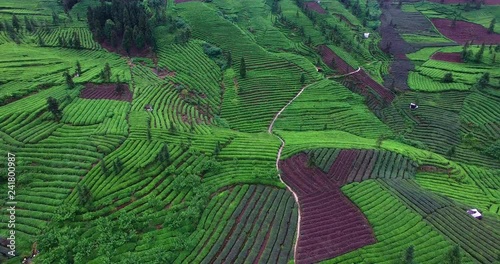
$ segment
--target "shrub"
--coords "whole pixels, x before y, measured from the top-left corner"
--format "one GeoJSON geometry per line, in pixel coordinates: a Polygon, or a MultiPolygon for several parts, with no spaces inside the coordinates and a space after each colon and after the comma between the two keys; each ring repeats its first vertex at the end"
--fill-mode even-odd
{"type": "Polygon", "coordinates": [[[453,76],[451,72],[447,72],[449,73],[446,73],[443,77],[442,81],[445,83],[449,83],[453,82],[453,76]]]}

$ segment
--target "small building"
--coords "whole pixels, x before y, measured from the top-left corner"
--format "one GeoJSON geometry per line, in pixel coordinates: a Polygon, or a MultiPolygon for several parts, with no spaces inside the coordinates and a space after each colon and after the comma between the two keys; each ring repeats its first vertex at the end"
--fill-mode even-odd
{"type": "Polygon", "coordinates": [[[320,67],[316,66],[317,73],[318,72],[323,72],[323,69],[320,67]]]}
{"type": "Polygon", "coordinates": [[[410,103],[410,109],[412,109],[413,110],[418,108],[418,105],[414,103],[410,103]]]}
{"type": "Polygon", "coordinates": [[[481,220],[482,218],[482,214],[476,209],[471,209],[467,210],[467,213],[477,219],[481,220]]]}
{"type": "Polygon", "coordinates": [[[368,40],[370,33],[364,33],[363,36],[366,40],[367,38],[368,40]]]}
{"type": "Polygon", "coordinates": [[[147,110],[145,111],[151,112],[153,109],[151,105],[150,104],[146,104],[144,108],[144,110],[147,110]]]}

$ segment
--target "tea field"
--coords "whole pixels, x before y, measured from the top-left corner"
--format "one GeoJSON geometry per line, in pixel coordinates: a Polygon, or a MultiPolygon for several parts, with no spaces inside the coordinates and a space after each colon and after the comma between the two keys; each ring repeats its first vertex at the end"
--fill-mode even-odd
{"type": "Polygon", "coordinates": [[[146,263],[500,263],[500,56],[500,3],[494,0],[470,3],[459,0],[434,1],[274,0],[42,0],[24,1],[0,0],[0,153],[0,263],[73,263],[77,264],[146,263]],[[482,217],[476,218],[466,212],[477,208],[482,217]]]}

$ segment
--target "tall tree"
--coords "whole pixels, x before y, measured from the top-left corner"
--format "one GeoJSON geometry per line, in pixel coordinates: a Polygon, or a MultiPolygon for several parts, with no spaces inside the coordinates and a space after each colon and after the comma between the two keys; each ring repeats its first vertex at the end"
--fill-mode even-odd
{"type": "Polygon", "coordinates": [[[303,84],[305,83],[305,77],[304,73],[302,73],[300,79],[300,83],[303,84]]]}
{"type": "Polygon", "coordinates": [[[242,78],[246,78],[246,66],[244,57],[242,57],[240,61],[240,77],[242,78]]]}
{"type": "Polygon", "coordinates": [[[495,22],[496,24],[496,18],[493,18],[490,23],[488,30],[488,34],[489,32],[490,34],[494,32],[495,22]]]}
{"type": "Polygon", "coordinates": [[[414,264],[414,246],[412,245],[406,250],[405,255],[403,261],[404,264],[414,264]]]}
{"type": "Polygon", "coordinates": [[[132,37],[133,33],[130,27],[126,27],[122,42],[122,47],[128,54],[130,51],[130,49],[132,45],[132,41],[133,39],[132,37]]]}
{"type": "Polygon", "coordinates": [[[79,61],[77,59],[76,63],[76,67],[75,65],[76,71],[76,73],[79,75],[81,75],[82,71],[81,69],[81,65],[79,61]]]}
{"type": "Polygon", "coordinates": [[[103,71],[102,72],[102,76],[101,76],[104,82],[110,82],[112,74],[111,76],[111,69],[109,63],[106,63],[103,71]]]}
{"type": "Polygon", "coordinates": [[[482,59],[484,52],[485,48],[485,44],[483,43],[480,48],[478,52],[476,53],[475,58],[476,62],[480,62],[482,59]]]}
{"type": "Polygon", "coordinates": [[[48,97],[50,98],[47,98],[47,107],[49,111],[53,114],[55,120],[58,121],[61,119],[62,115],[62,113],[60,109],[59,110],[59,105],[58,100],[52,97],[48,97]]]}
{"type": "Polygon", "coordinates": [[[455,245],[448,253],[446,259],[446,263],[449,264],[461,264],[460,247],[457,245],[455,245]]]}
{"type": "Polygon", "coordinates": [[[74,32],[73,33],[73,45],[71,45],[75,48],[80,49],[81,47],[81,43],[80,38],[76,31],[74,32]]]}
{"type": "Polygon", "coordinates": [[[12,24],[13,28],[17,31],[19,31],[20,27],[20,22],[16,15],[14,14],[12,17],[12,24]]]}
{"type": "Polygon", "coordinates": [[[65,78],[66,83],[68,87],[69,88],[71,89],[75,87],[75,84],[73,80],[71,75],[70,75],[68,70],[66,70],[63,75],[65,78]]]}
{"type": "Polygon", "coordinates": [[[115,86],[115,94],[116,92],[119,96],[123,95],[124,91],[124,86],[120,81],[118,74],[116,77],[117,78],[117,82],[115,86]]]}

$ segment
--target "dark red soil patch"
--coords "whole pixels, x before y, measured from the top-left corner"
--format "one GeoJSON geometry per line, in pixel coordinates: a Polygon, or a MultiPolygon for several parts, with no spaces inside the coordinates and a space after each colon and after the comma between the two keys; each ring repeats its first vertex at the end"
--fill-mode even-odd
{"type": "Polygon", "coordinates": [[[152,70],[159,78],[163,79],[167,76],[171,77],[175,77],[176,76],[176,72],[175,71],[171,71],[167,68],[165,69],[152,69],[152,70]]]}
{"type": "Polygon", "coordinates": [[[311,2],[306,2],[304,3],[304,7],[307,9],[312,10],[318,13],[323,14],[327,13],[325,9],[315,1],[311,2]]]}
{"type": "MultiPolygon", "coordinates": [[[[360,71],[356,73],[349,76],[353,81],[354,84],[359,91],[366,91],[366,87],[370,88],[379,95],[380,99],[391,103],[395,96],[392,92],[372,79],[364,70],[360,70],[360,71]]],[[[356,70],[336,54],[328,47],[326,45],[322,45],[318,47],[324,63],[330,67],[336,70],[341,74],[346,74],[352,72],[356,70]],[[335,61],[335,65],[333,65],[332,61],[335,61]]]]}
{"type": "Polygon", "coordinates": [[[130,48],[129,53],[125,52],[127,51],[120,47],[114,47],[106,42],[103,42],[99,44],[105,49],[110,52],[116,53],[124,56],[131,57],[140,57],[149,58],[153,57],[154,54],[151,48],[152,47],[147,47],[141,50],[140,50],[135,47],[130,48]]]}
{"type": "Polygon", "coordinates": [[[435,52],[431,57],[431,59],[436,60],[451,62],[455,62],[459,63],[464,61],[462,61],[461,53],[451,53],[435,52]]]}
{"type": "Polygon", "coordinates": [[[280,167],[283,172],[283,179],[293,190],[297,194],[300,206],[300,213],[301,217],[299,238],[297,243],[296,263],[314,263],[338,256],[376,242],[372,229],[363,214],[348,198],[344,196],[339,187],[345,183],[350,170],[359,152],[355,150],[342,150],[329,171],[325,173],[316,167],[310,168],[306,167],[307,155],[303,153],[294,156],[284,161],[280,161],[280,167]]]}
{"type": "Polygon", "coordinates": [[[119,95],[115,91],[116,84],[101,84],[87,83],[84,88],[81,92],[80,97],[88,99],[106,99],[123,101],[127,101],[132,102],[132,93],[129,89],[129,87],[127,84],[123,84],[124,88],[123,94],[119,95]]]}
{"type": "MultiPolygon", "coordinates": [[[[429,1],[438,3],[449,4],[464,4],[468,2],[472,2],[469,0],[429,0],[429,1]]],[[[486,5],[500,5],[500,0],[484,0],[483,4],[486,5]]]]}
{"type": "Polygon", "coordinates": [[[488,29],[478,24],[462,21],[456,21],[456,25],[452,27],[452,20],[446,19],[435,18],[430,20],[435,26],[443,35],[452,40],[460,44],[464,44],[468,41],[473,41],[473,44],[496,44],[500,43],[500,34],[494,33],[488,34],[488,29]]]}
{"type": "Polygon", "coordinates": [[[343,15],[341,14],[333,14],[338,17],[339,17],[339,21],[342,21],[349,25],[351,28],[355,28],[356,27],[355,25],[351,23],[352,22],[343,15]]]}

